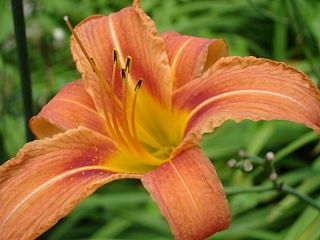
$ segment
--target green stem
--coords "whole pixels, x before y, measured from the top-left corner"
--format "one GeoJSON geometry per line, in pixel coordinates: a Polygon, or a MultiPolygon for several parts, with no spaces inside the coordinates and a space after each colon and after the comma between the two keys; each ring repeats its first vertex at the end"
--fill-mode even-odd
{"type": "Polygon", "coordinates": [[[310,197],[309,196],[302,193],[289,186],[285,185],[283,185],[281,189],[282,192],[293,195],[294,196],[305,202],[320,211],[320,205],[317,203],[310,197]]]}
{"type": "Polygon", "coordinates": [[[290,194],[296,197],[315,208],[320,211],[320,204],[316,203],[312,198],[300,192],[299,192],[293,188],[284,184],[277,182],[271,186],[263,186],[243,187],[229,187],[225,188],[225,191],[227,195],[231,195],[236,194],[259,192],[272,191],[277,191],[285,193],[290,194]]]}
{"type": "Polygon", "coordinates": [[[30,142],[33,138],[32,134],[28,127],[28,120],[32,117],[33,113],[32,108],[32,97],[31,86],[30,73],[28,63],[27,40],[26,42],[25,26],[23,10],[22,0],[11,0],[14,25],[16,42],[17,46],[18,60],[20,72],[21,88],[23,98],[24,116],[26,131],[26,140],[30,142]]]}
{"type": "Polygon", "coordinates": [[[255,186],[251,187],[228,187],[224,189],[226,194],[229,195],[245,193],[259,192],[263,192],[267,191],[274,190],[274,187],[272,186],[255,186]]]}

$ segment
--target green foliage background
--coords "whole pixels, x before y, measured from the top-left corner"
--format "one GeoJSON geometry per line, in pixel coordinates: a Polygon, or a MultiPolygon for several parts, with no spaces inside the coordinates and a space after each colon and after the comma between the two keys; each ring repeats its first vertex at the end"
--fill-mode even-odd
{"type": "MultiPolygon", "coordinates": [[[[246,56],[251,55],[283,61],[298,68],[308,74],[318,84],[320,80],[320,2],[316,0],[189,0],[143,0],[142,7],[155,21],[159,31],[173,30],[184,34],[207,38],[225,38],[229,45],[230,55],[246,56]]],[[[203,149],[214,163],[227,191],[229,187],[246,187],[269,184],[267,177],[262,175],[262,170],[258,168],[247,174],[226,167],[227,159],[238,158],[237,153],[242,148],[250,154],[264,156],[265,152],[272,151],[276,153],[276,167],[282,181],[304,193],[308,194],[320,202],[320,142],[315,133],[303,126],[283,121],[260,122],[243,121],[239,124],[229,121],[212,134],[206,135],[202,143],[203,149]]],[[[108,14],[130,5],[131,0],[67,0],[63,1],[45,0],[24,0],[34,105],[35,114],[64,84],[80,77],[72,60],[69,49],[69,34],[62,19],[64,15],[68,15],[74,24],[94,13],[108,14]]],[[[103,187],[83,202],[68,216],[39,238],[51,240],[64,239],[171,239],[170,231],[156,206],[137,180],[120,180],[103,187]]],[[[320,239],[320,213],[293,197],[273,192],[239,194],[228,196],[232,212],[232,222],[229,229],[215,235],[209,239],[313,240],[320,239]]],[[[10,2],[5,0],[0,0],[0,162],[13,157],[25,141],[22,114],[22,107],[10,2]]]]}

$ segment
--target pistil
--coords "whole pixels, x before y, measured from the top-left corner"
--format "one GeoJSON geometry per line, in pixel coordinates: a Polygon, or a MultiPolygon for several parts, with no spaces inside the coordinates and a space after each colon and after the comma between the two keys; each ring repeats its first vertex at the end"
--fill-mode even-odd
{"type": "MultiPolygon", "coordinates": [[[[103,75],[95,62],[93,57],[90,57],[80,40],[78,36],[74,30],[68,18],[68,16],[65,16],[64,19],[68,28],[72,34],[75,38],[81,50],[85,56],[90,65],[91,65],[92,69],[96,74],[102,85],[102,86],[105,90],[110,92],[111,90],[110,86],[107,83],[104,79],[103,75]]],[[[105,118],[109,132],[113,137],[115,137],[115,133],[113,129],[111,124],[105,103],[106,102],[103,94],[100,95],[103,97],[103,101],[102,106],[105,118]]]]}

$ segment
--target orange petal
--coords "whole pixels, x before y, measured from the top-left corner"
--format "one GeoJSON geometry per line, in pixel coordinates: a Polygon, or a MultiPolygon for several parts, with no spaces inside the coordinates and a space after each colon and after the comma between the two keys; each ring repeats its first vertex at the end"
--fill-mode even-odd
{"type": "Polygon", "coordinates": [[[91,98],[86,91],[82,79],[77,81],[66,84],[54,98],[46,105],[42,109],[39,114],[30,119],[30,127],[34,134],[39,138],[50,137],[58,132],[62,132],[68,129],[76,128],[79,126],[83,126],[94,130],[101,133],[105,133],[105,128],[104,121],[100,114],[97,111],[93,103],[91,98]]]}
{"type": "Polygon", "coordinates": [[[227,228],[230,220],[229,208],[222,185],[211,162],[208,160],[199,147],[195,147],[182,152],[169,162],[165,163],[155,170],[148,173],[141,179],[144,186],[150,193],[152,197],[158,205],[163,215],[165,216],[176,239],[191,240],[203,239],[210,236],[216,232],[223,230],[227,228]]]}
{"type": "MultiPolygon", "coordinates": [[[[133,90],[139,78],[143,78],[143,89],[145,89],[165,106],[171,104],[172,87],[170,77],[170,69],[167,55],[165,51],[164,43],[162,38],[156,35],[156,29],[153,22],[140,8],[134,7],[129,7],[108,16],[104,16],[98,15],[89,17],[76,26],[75,30],[89,55],[93,57],[96,64],[99,68],[104,76],[104,80],[111,84],[113,64],[113,58],[112,53],[114,48],[119,51],[121,65],[124,66],[124,60],[127,56],[131,56],[133,60],[130,76],[129,84],[133,90]]],[[[101,85],[75,39],[72,37],[71,46],[72,54],[79,70],[85,80],[86,87],[96,103],[101,112],[103,99],[101,89],[101,85]]],[[[119,77],[119,71],[116,71],[117,81],[115,85],[115,91],[119,97],[121,94],[121,81],[119,77]]]]}
{"type": "Polygon", "coordinates": [[[228,55],[228,48],[226,44],[223,39],[206,39],[182,35],[172,31],[161,34],[161,35],[165,41],[166,50],[168,54],[173,76],[172,75],[174,90],[182,86],[191,80],[200,76],[220,58],[228,55]]]}
{"type": "Polygon", "coordinates": [[[219,60],[201,77],[187,84],[175,92],[174,100],[177,107],[181,113],[188,114],[185,123],[185,138],[181,146],[198,144],[203,133],[212,131],[216,127],[220,125],[225,121],[229,119],[240,121],[244,119],[259,120],[270,120],[274,119],[287,120],[303,124],[315,130],[320,134],[320,92],[312,81],[304,74],[298,70],[283,63],[252,57],[227,57],[219,60]]]}
{"type": "Polygon", "coordinates": [[[0,239],[34,239],[56,223],[58,220],[66,215],[85,198],[94,192],[97,188],[106,183],[119,178],[132,177],[138,177],[138,175],[117,173],[107,171],[101,162],[111,158],[117,151],[115,145],[106,137],[86,128],[82,127],[70,130],[64,133],[55,135],[53,138],[48,138],[31,142],[25,145],[19,152],[16,157],[11,159],[4,164],[0,168],[0,239]]]}

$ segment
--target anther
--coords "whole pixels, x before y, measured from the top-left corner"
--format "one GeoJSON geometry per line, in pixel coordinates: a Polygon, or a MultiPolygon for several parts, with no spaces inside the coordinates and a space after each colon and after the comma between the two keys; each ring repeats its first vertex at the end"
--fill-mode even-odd
{"type": "Polygon", "coordinates": [[[115,65],[116,63],[116,67],[120,66],[119,61],[119,52],[115,49],[113,49],[113,61],[115,65]]]}
{"type": "Polygon", "coordinates": [[[130,73],[132,64],[132,57],[131,56],[127,56],[125,62],[125,69],[127,73],[130,73]]]}
{"type": "Polygon", "coordinates": [[[121,79],[124,80],[128,79],[127,78],[127,72],[125,67],[122,67],[120,70],[121,79]]]}
{"type": "MultiPolygon", "coordinates": [[[[90,57],[91,62],[95,67],[96,65],[96,64],[93,57],[90,57]]],[[[94,67],[91,69],[95,72],[96,72],[95,68],[94,67]]]]}
{"type": "Polygon", "coordinates": [[[141,77],[138,81],[138,82],[135,87],[135,91],[138,91],[140,88],[143,82],[143,80],[141,77]]]}
{"type": "Polygon", "coordinates": [[[143,80],[144,79],[140,78],[137,83],[134,90],[135,90],[134,96],[132,104],[131,121],[131,127],[133,135],[136,141],[138,141],[137,132],[136,134],[135,117],[135,110],[137,101],[138,91],[140,88],[143,82],[143,80]]]}

